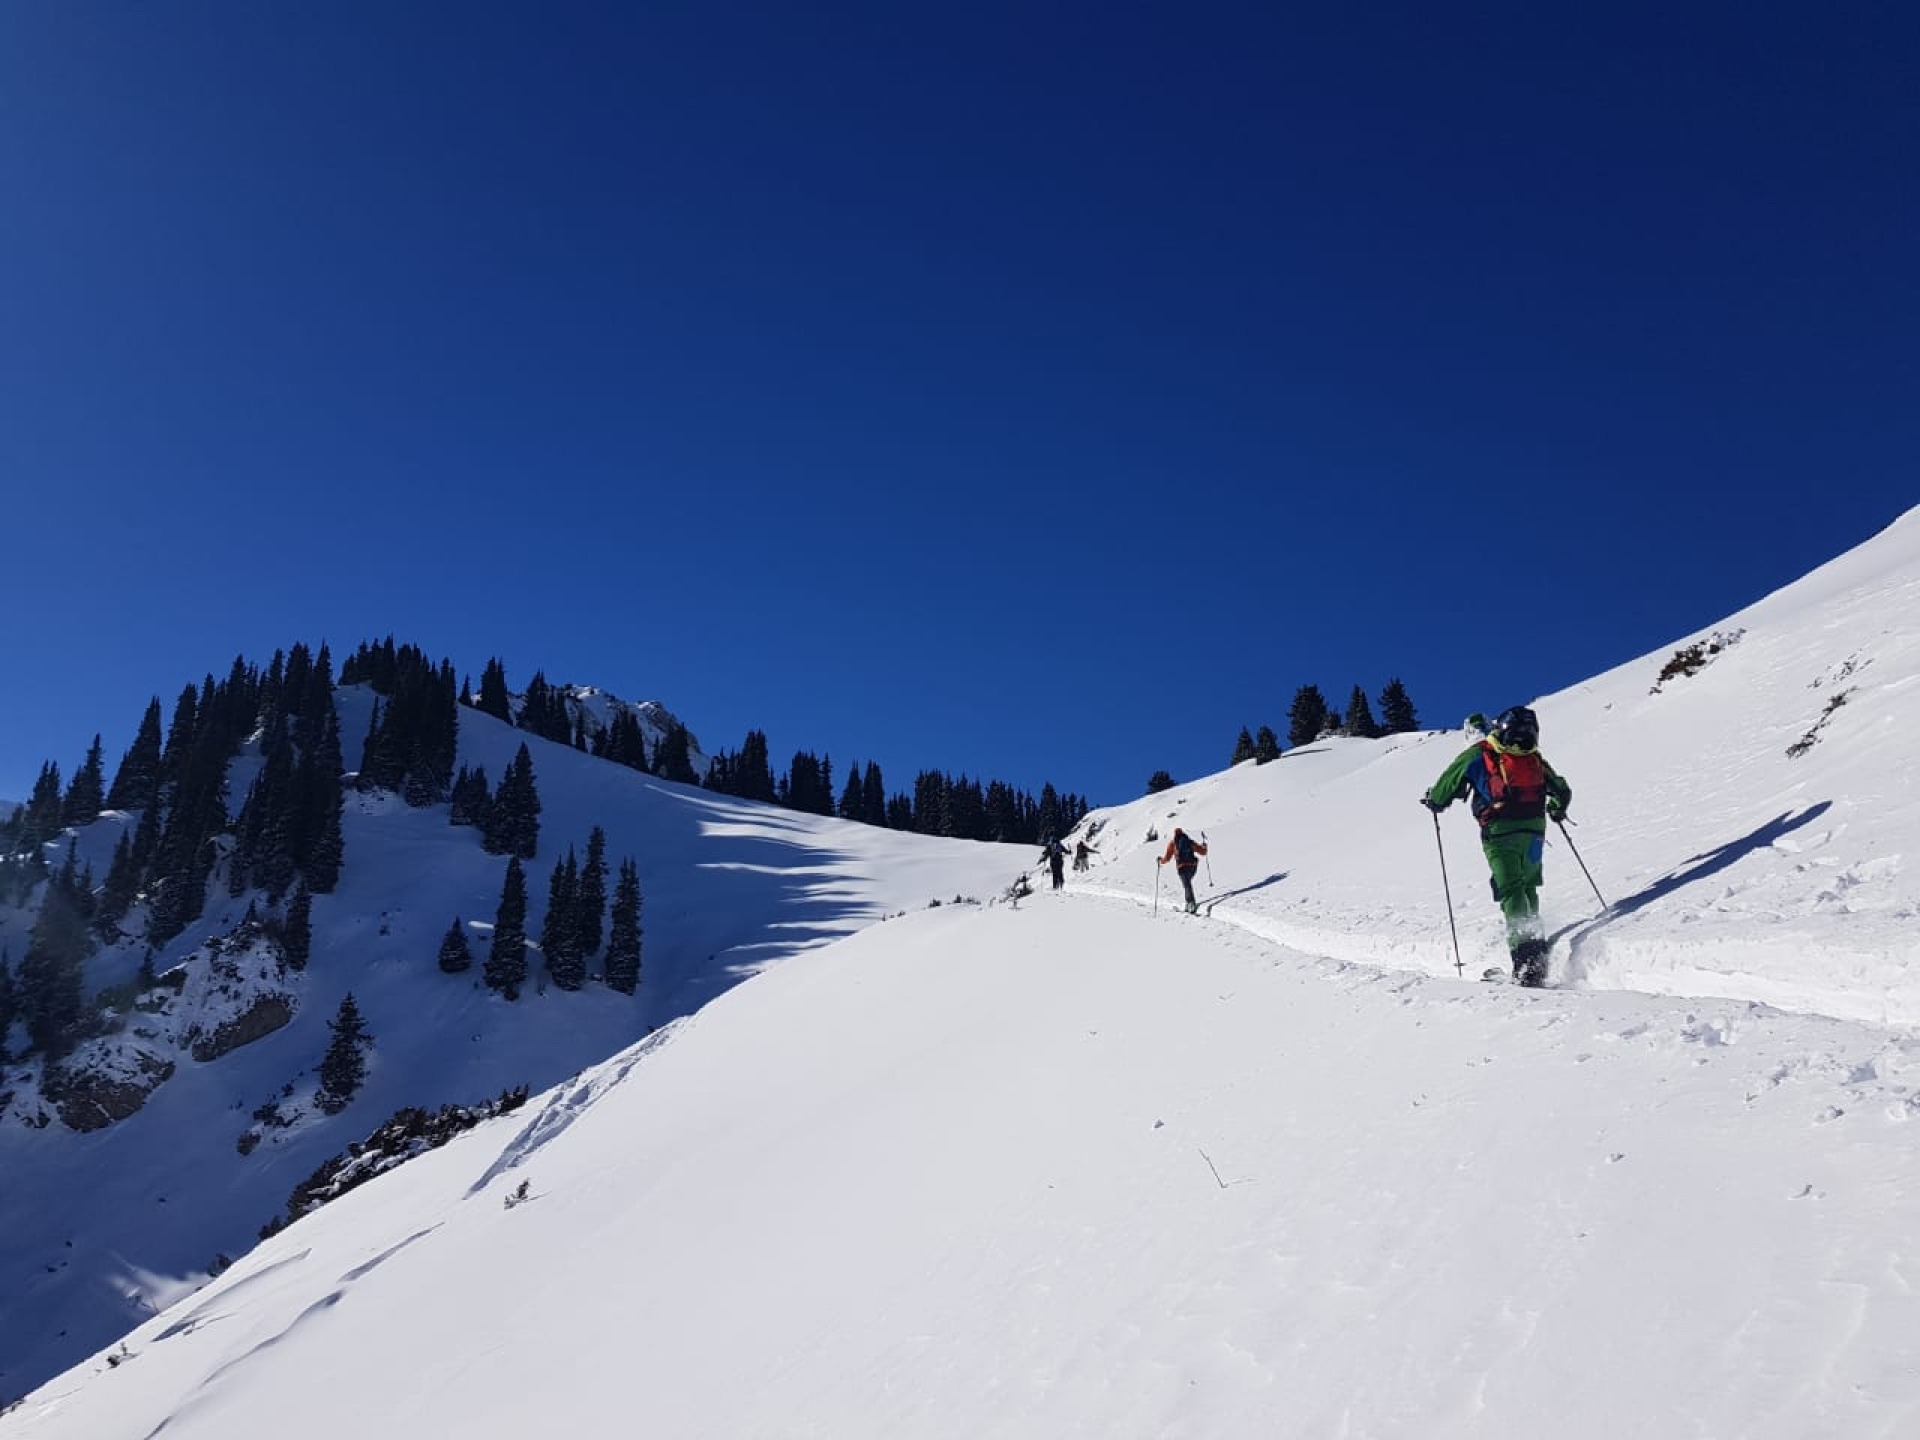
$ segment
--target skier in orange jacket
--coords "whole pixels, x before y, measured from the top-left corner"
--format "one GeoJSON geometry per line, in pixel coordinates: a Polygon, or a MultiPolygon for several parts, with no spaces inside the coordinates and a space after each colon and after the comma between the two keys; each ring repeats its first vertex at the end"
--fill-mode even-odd
{"type": "Polygon", "coordinates": [[[1207,854],[1207,845],[1193,839],[1181,828],[1175,827],[1164,855],[1156,862],[1162,866],[1173,860],[1184,890],[1187,913],[1197,913],[1197,904],[1193,890],[1193,879],[1198,867],[1199,857],[1207,854]]]}

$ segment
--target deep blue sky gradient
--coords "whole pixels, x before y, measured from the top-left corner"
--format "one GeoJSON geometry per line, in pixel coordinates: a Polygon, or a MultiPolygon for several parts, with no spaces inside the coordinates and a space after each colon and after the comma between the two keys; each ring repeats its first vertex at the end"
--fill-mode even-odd
{"type": "Polygon", "coordinates": [[[801,747],[881,763],[896,790],[924,765],[1126,800],[1161,766],[1184,778],[1224,764],[1239,726],[1275,725],[1307,681],[1337,704],[1398,674],[1429,724],[1531,698],[1683,637],[1852,546],[1920,500],[1919,24],[1909,6],[1499,7],[1386,6],[71,4],[0,9],[0,504],[11,605],[0,641],[0,794],[21,794],[46,757],[70,774],[95,730],[117,761],[149,696],[285,644],[398,635],[476,676],[487,659],[670,704],[713,750],[760,726],[780,759],[801,747]]]}

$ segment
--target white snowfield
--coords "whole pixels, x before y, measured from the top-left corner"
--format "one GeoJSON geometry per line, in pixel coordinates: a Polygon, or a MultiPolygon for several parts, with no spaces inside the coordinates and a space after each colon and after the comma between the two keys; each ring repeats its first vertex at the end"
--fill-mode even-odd
{"type": "Polygon", "coordinates": [[[1547,856],[1555,988],[1532,992],[1476,979],[1501,956],[1499,919],[1464,808],[1441,819],[1465,977],[1455,968],[1433,822],[1415,801],[1464,744],[1460,732],[1318,743],[1099,814],[1093,870],[1019,903],[920,910],[793,956],[529,1104],[305,1219],[0,1419],[0,1437],[102,1437],[835,1437],[1909,1437],[1920,1435],[1920,1022],[1920,510],[1860,548],[1715,628],[1727,643],[1696,673],[1654,685],[1668,651],[1538,701],[1545,753],[1574,786],[1575,843],[1612,908],[1605,912],[1558,834],[1547,856]],[[1153,863],[1176,822],[1207,836],[1202,918],[1178,914],[1176,882],[1153,863]]]}

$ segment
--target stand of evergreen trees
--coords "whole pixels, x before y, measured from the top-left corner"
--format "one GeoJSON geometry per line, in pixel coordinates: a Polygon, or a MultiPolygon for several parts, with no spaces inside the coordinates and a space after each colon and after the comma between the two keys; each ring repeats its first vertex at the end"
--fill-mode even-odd
{"type": "Polygon", "coordinates": [[[342,667],[341,684],[366,683],[385,703],[376,705],[362,748],[357,783],[361,789],[384,789],[399,794],[410,807],[423,808],[448,800],[453,784],[457,734],[457,704],[454,671],[448,659],[434,665],[417,646],[397,646],[390,635],[380,646],[363,643],[342,667]]]}
{"type": "MultiPolygon", "coordinates": [[[[1417,715],[1400,679],[1392,678],[1378,695],[1381,718],[1377,721],[1365,690],[1357,684],[1351,690],[1344,713],[1333,711],[1317,685],[1302,685],[1296,692],[1288,714],[1288,744],[1297,748],[1333,733],[1364,739],[1418,730],[1417,715]]],[[[1236,765],[1250,758],[1264,764],[1283,753],[1277,737],[1270,727],[1262,725],[1256,734],[1241,728],[1229,763],[1236,765]]]]}
{"type": "MultiPolygon", "coordinates": [[[[591,964],[606,947],[601,974],[610,987],[632,994],[640,980],[640,894],[637,870],[630,857],[621,862],[610,915],[608,909],[606,835],[598,825],[588,835],[583,860],[573,846],[555,863],[549,877],[547,904],[537,945],[555,987],[569,991],[582,989],[589,977],[591,964]]],[[[510,856],[482,981],[514,1001],[528,978],[526,882],[519,855],[510,856]]],[[[442,941],[437,958],[441,970],[459,974],[472,966],[471,951],[461,922],[457,917],[442,941]]]]}
{"type": "Polygon", "coordinates": [[[1046,835],[1064,835],[1091,807],[1082,795],[1061,795],[1048,783],[1038,799],[997,780],[986,783],[929,770],[917,774],[912,793],[887,794],[879,765],[852,763],[836,801],[831,757],[798,750],[782,774],[772,772],[766,735],[751,729],[737,752],[722,751],[711,759],[705,787],[717,792],[892,829],[964,839],[1033,844],[1046,835]]]}
{"type": "Polygon", "coordinates": [[[0,899],[24,905],[43,878],[46,884],[27,951],[9,980],[15,1014],[26,1020],[34,1048],[56,1060],[97,1028],[96,1010],[81,988],[84,963],[98,943],[125,940],[124,921],[138,901],[147,903],[144,937],[155,948],[174,938],[201,914],[227,838],[228,885],[234,895],[258,885],[275,901],[297,885],[299,896],[333,891],[343,863],[339,740],[330,654],[298,645],[276,654],[264,672],[237,656],[224,679],[183,687],[163,736],[161,701],[152,698],[110,785],[105,784],[99,736],[63,791],[57,765],[45,764],[28,802],[0,825],[0,899]],[[75,869],[71,845],[65,866],[49,876],[44,850],[65,828],[91,823],[105,808],[138,813],[133,830],[120,835],[104,882],[75,869]],[[229,763],[250,740],[257,740],[263,763],[236,817],[227,812],[227,778],[229,763]]]}

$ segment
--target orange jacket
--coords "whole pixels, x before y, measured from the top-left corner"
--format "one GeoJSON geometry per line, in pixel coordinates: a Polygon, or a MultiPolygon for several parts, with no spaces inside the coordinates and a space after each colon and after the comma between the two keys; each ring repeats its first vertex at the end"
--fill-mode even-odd
{"type": "MultiPolygon", "coordinates": [[[[1177,855],[1178,835],[1174,839],[1170,839],[1165,853],[1159,863],[1164,864],[1175,860],[1177,855]]],[[[1188,839],[1196,857],[1208,854],[1206,844],[1189,836],[1188,839]]],[[[1176,869],[1189,870],[1197,869],[1197,860],[1183,865],[1178,865],[1176,869]]]]}

